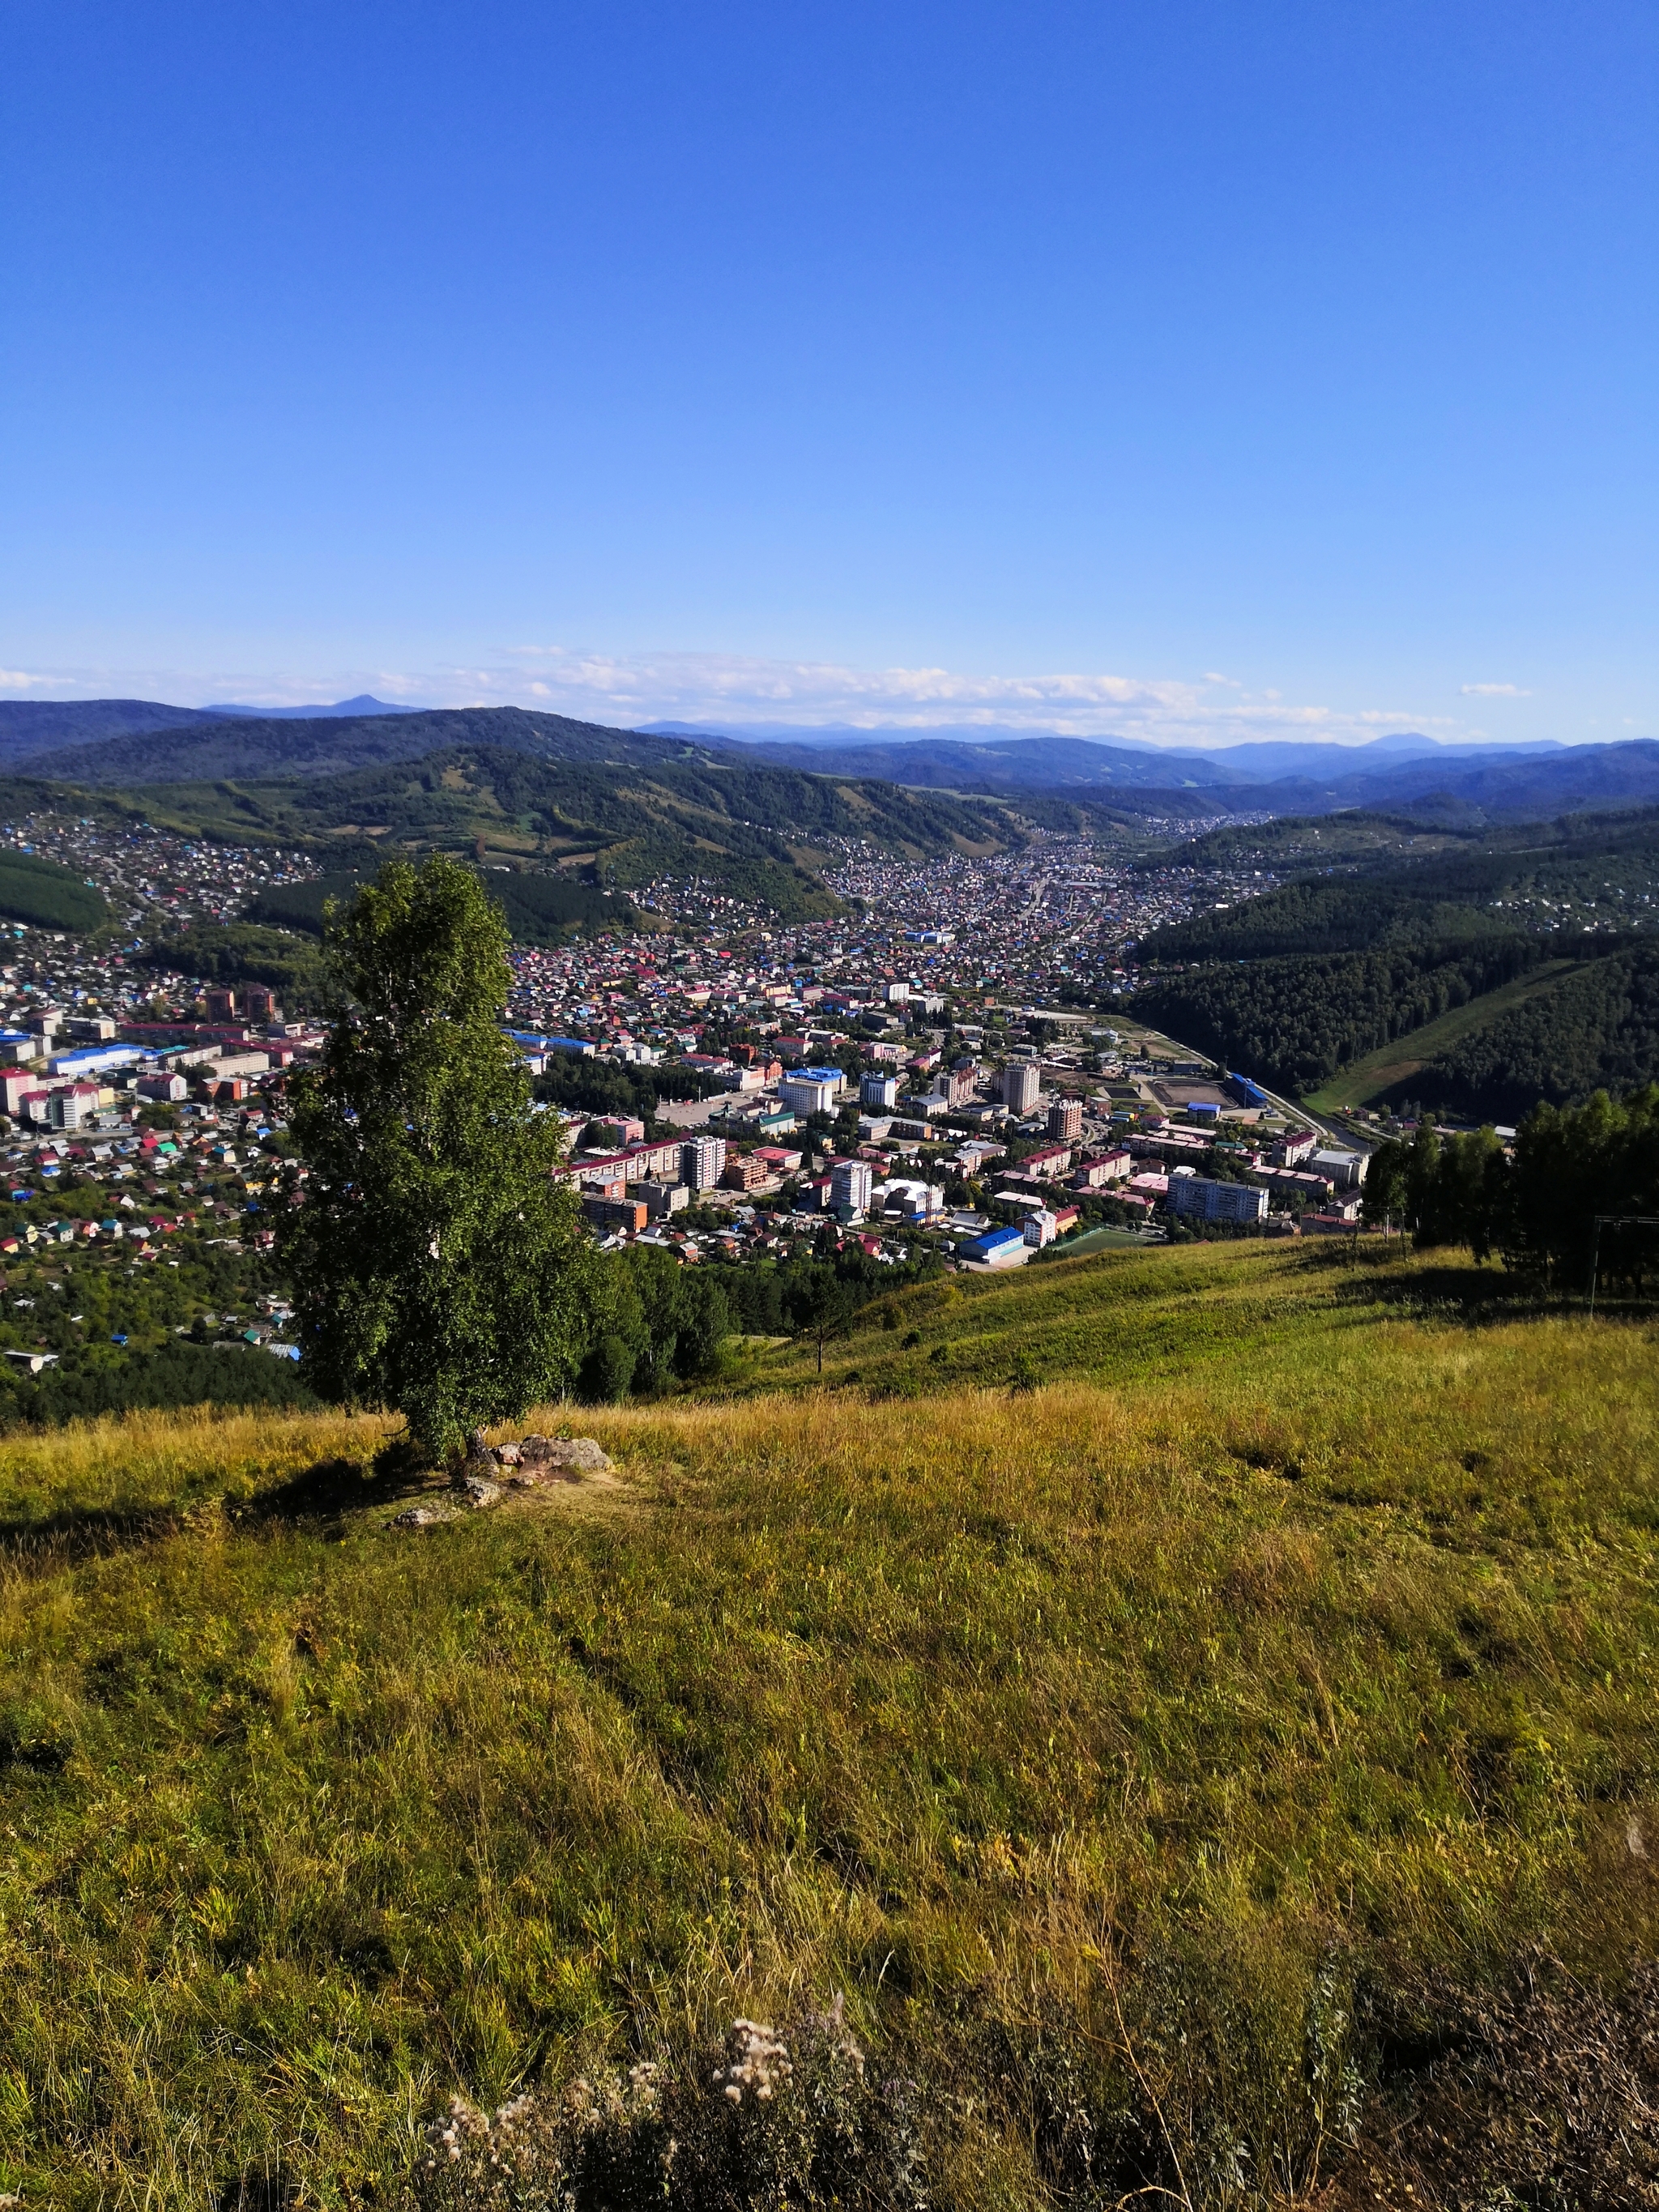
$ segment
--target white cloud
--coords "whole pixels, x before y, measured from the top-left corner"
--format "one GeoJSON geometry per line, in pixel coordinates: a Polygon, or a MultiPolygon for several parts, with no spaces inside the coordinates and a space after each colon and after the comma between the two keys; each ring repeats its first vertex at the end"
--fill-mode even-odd
{"type": "Polygon", "coordinates": [[[0,667],[0,691],[26,691],[32,689],[53,688],[54,679],[49,677],[7,670],[0,667]]]}
{"type": "Polygon", "coordinates": [[[0,679],[0,687],[59,697],[146,697],[187,706],[224,701],[276,705],[325,703],[366,692],[410,708],[514,704],[623,727],[665,720],[729,729],[844,726],[877,732],[945,727],[963,732],[1043,732],[1206,748],[1267,738],[1354,744],[1405,729],[1460,739],[1472,735],[1466,722],[1401,704],[1346,708],[1287,701],[1277,689],[1255,691],[1212,670],[1195,680],[1085,672],[983,675],[933,666],[866,669],[847,664],[678,651],[617,653],[529,643],[499,649],[472,665],[410,670],[350,666],[321,675],[280,671],[85,668],[0,679]]]}
{"type": "MultiPolygon", "coordinates": [[[[622,656],[526,644],[511,650],[509,666],[453,671],[451,702],[514,702],[604,722],[682,721],[727,727],[832,725],[878,732],[946,726],[960,730],[1053,732],[1072,736],[1134,738],[1170,745],[1212,745],[1273,736],[1358,743],[1400,728],[1460,733],[1458,723],[1402,706],[1346,710],[1286,703],[1276,690],[1251,694],[1234,680],[1207,674],[1200,681],[1079,672],[973,676],[938,667],[865,670],[845,665],[681,652],[622,656]]],[[[375,679],[389,693],[394,678],[375,679]]]]}
{"type": "Polygon", "coordinates": [[[1510,683],[1475,683],[1461,685],[1462,696],[1525,698],[1533,696],[1529,691],[1510,683]]]}

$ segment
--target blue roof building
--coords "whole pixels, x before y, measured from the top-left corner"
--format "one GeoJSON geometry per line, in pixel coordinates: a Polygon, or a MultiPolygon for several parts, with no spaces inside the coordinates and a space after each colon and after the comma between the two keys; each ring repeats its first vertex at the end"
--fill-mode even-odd
{"type": "Polygon", "coordinates": [[[969,1261],[993,1265],[1009,1262],[1017,1253],[1023,1254],[1027,1249],[1023,1224],[1016,1224],[994,1228],[970,1240],[959,1248],[960,1255],[969,1261]]]}

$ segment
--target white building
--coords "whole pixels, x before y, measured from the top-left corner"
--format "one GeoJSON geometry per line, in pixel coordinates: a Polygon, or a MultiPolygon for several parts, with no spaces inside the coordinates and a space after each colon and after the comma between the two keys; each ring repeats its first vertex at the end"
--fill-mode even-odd
{"type": "Polygon", "coordinates": [[[872,1204],[890,1213],[898,1213],[911,1220],[924,1221],[943,1213],[945,1202],[944,1186],[931,1184],[921,1178],[895,1178],[872,1187],[872,1204]]]}
{"type": "Polygon", "coordinates": [[[1301,1164],[1310,1171],[1324,1176],[1336,1189],[1357,1188],[1364,1180],[1370,1156],[1356,1152],[1334,1148],[1316,1150],[1301,1164]]]}
{"type": "Polygon", "coordinates": [[[726,1138],[702,1134],[683,1142],[679,1149],[681,1181],[695,1193],[717,1186],[726,1164],[726,1138]]]}
{"type": "Polygon", "coordinates": [[[807,1067],[787,1071],[779,1084],[780,1102],[803,1118],[816,1112],[833,1113],[842,1088],[842,1076],[840,1068],[807,1067]]]}
{"type": "Polygon", "coordinates": [[[1268,1210],[1268,1192],[1260,1187],[1221,1182],[1194,1176],[1176,1174],[1170,1176],[1166,1202],[1170,1213],[1211,1220],[1225,1220],[1246,1223],[1264,1220],[1268,1210]]]}
{"type": "Polygon", "coordinates": [[[836,1161],[830,1173],[830,1200],[831,1209],[838,1212],[845,1209],[859,1214],[866,1213],[869,1208],[873,1184],[873,1170],[870,1162],[856,1159],[836,1161]]]}

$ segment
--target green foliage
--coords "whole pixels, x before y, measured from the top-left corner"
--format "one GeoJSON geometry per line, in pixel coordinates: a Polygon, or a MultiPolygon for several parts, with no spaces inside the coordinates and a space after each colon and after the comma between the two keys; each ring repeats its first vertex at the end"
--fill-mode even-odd
{"type": "MultiPolygon", "coordinates": [[[[1517,1132],[1505,1225],[1510,1251],[1523,1263],[1553,1272],[1576,1289],[1583,1285],[1597,1236],[1594,1218],[1599,1214],[1659,1217],[1659,1085],[1650,1085],[1616,1104],[1602,1092],[1573,1110],[1540,1106],[1517,1132]]],[[[1624,1282],[1640,1291],[1659,1259],[1659,1231],[1632,1226],[1602,1231],[1599,1255],[1604,1287],[1624,1282]]]]}
{"type": "Polygon", "coordinates": [[[586,1249],[571,1188],[551,1179],[560,1141],[551,1118],[531,1115],[528,1079],[499,1027],[510,981],[505,924],[471,870],[439,855],[420,870],[391,861],[343,914],[328,939],[335,987],[334,1025],[322,1067],[290,1086],[290,1133],[311,1169],[310,1187],[277,1215],[277,1252],[294,1280],[307,1372],[328,1395],[402,1409],[419,1449],[435,1458],[453,1451],[473,1425],[508,1417],[568,1380],[580,1347],[586,1249]]]}
{"type": "MultiPolygon", "coordinates": [[[[1448,1138],[1425,1121],[1410,1140],[1389,1140],[1374,1152],[1365,1186],[1364,1212],[1373,1225],[1389,1218],[1411,1231],[1420,1247],[1468,1244],[1480,1261],[1498,1249],[1516,1267],[1555,1276],[1577,1291],[1587,1281],[1598,1215],[1659,1217],[1659,1085],[1651,1085],[1616,1103],[1601,1092],[1577,1109],[1539,1106],[1517,1131],[1510,1162],[1492,1130],[1448,1138]]],[[[1634,1226],[1606,1236],[1603,1273],[1608,1284],[1630,1281],[1640,1291],[1644,1271],[1652,1272],[1659,1244],[1656,1232],[1634,1226]]]]}
{"type": "Polygon", "coordinates": [[[96,928],[111,919],[111,911],[101,895],[70,870],[34,855],[9,850],[0,851],[0,917],[46,928],[82,933],[96,928]]]}
{"type": "Polygon", "coordinates": [[[742,1271],[681,1266],[674,1255],[648,1246],[609,1256],[593,1281],[589,1322],[594,1336],[579,1376],[579,1395],[589,1403],[615,1402],[631,1393],[648,1396],[718,1374],[732,1318],[720,1277],[742,1271]]]}
{"type": "Polygon", "coordinates": [[[1374,1152],[1364,1189],[1364,1218],[1373,1226],[1389,1224],[1410,1231],[1420,1248],[1466,1244],[1482,1262],[1502,1237],[1508,1213],[1509,1169],[1502,1146],[1490,1127],[1471,1134],[1443,1137],[1431,1123],[1424,1123],[1409,1143],[1389,1140],[1374,1152]]]}
{"type": "Polygon", "coordinates": [[[619,1115],[651,1121],[662,1100],[710,1097],[723,1088],[713,1072],[682,1067],[633,1066],[563,1053],[553,1055],[545,1072],[534,1079],[534,1095],[539,1102],[586,1111],[596,1116],[619,1115]]]}
{"type": "Polygon", "coordinates": [[[1151,933],[1140,946],[1143,958],[1150,963],[1269,959],[1284,956],[1364,951],[1393,945],[1432,948],[1430,957],[1453,958],[1463,947],[1484,948],[1486,939],[1513,932],[1514,924],[1443,896],[1440,890],[1446,867],[1437,861],[1432,871],[1435,890],[1427,891],[1422,873],[1401,872],[1384,878],[1299,882],[1151,933]]]}
{"type": "Polygon", "coordinates": [[[249,923],[290,932],[302,932],[320,940],[325,933],[325,909],[330,902],[348,902],[374,874],[353,872],[329,873],[295,882],[269,886],[257,894],[246,910],[245,920],[249,923]]]}
{"type": "Polygon", "coordinates": [[[609,1332],[597,1339],[582,1364],[579,1379],[579,1394],[587,1403],[617,1403],[628,1396],[635,1373],[635,1358],[633,1349],[624,1339],[609,1332]]]}
{"type": "Polygon", "coordinates": [[[207,981],[228,984],[258,981],[278,990],[294,1007],[315,1006],[325,988],[322,963],[313,946],[283,928],[244,920],[228,924],[198,922],[155,939],[146,949],[143,957],[151,967],[183,971],[207,981]]]}
{"type": "Polygon", "coordinates": [[[137,1409],[164,1409],[204,1406],[314,1410],[321,1402],[294,1362],[254,1349],[214,1349],[178,1341],[155,1351],[96,1360],[81,1360],[30,1376],[26,1370],[0,1376],[0,1426],[23,1424],[48,1426],[137,1409]]]}
{"type": "Polygon", "coordinates": [[[934,1255],[898,1264],[874,1260],[854,1244],[824,1256],[799,1257],[780,1263],[733,1265],[706,1261],[702,1270],[721,1285],[736,1325],[748,1334],[766,1335],[817,1331],[820,1325],[838,1328],[878,1299],[915,1284],[933,1280],[942,1273],[942,1262],[934,1255]]]}

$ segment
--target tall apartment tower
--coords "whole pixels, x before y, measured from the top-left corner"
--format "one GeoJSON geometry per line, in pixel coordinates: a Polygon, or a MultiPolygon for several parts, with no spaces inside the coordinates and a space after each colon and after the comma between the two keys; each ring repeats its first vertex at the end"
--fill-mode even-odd
{"type": "Polygon", "coordinates": [[[1003,1069],[1000,1080],[1002,1102],[1016,1115],[1028,1114],[1036,1105],[1040,1088],[1040,1070],[1034,1062],[1012,1062],[1003,1069]]]}
{"type": "Polygon", "coordinates": [[[1056,1097],[1050,1104],[1047,1118],[1047,1132],[1050,1139],[1067,1142],[1075,1141],[1081,1134],[1083,1108],[1079,1097],[1056,1097]]]}
{"type": "Polygon", "coordinates": [[[837,1209],[847,1207],[863,1212],[868,1210],[873,1182],[873,1172],[869,1162],[858,1159],[836,1160],[830,1170],[830,1192],[831,1206],[837,1209]]]}
{"type": "Polygon", "coordinates": [[[726,1141],[724,1138],[703,1134],[683,1142],[680,1147],[681,1180],[695,1193],[717,1186],[726,1164],[726,1141]]]}

